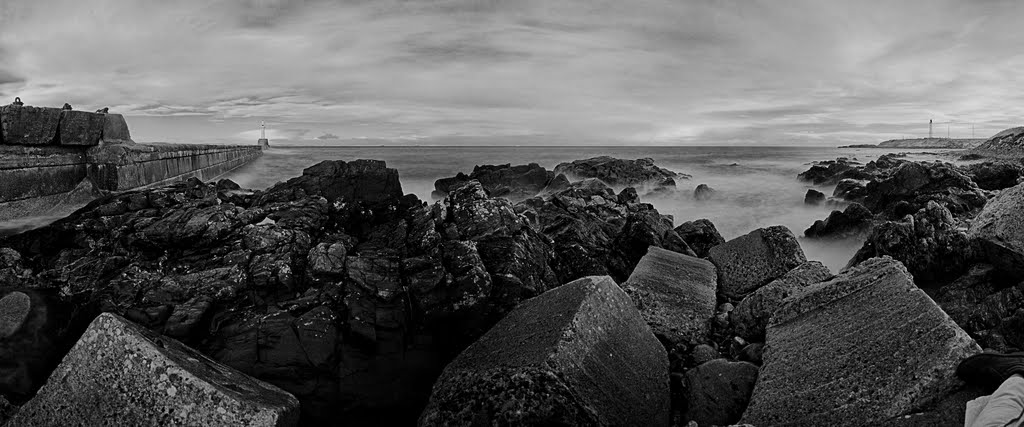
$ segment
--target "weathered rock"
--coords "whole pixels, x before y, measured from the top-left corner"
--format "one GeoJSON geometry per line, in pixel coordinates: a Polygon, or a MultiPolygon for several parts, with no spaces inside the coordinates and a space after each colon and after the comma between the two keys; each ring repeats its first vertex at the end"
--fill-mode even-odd
{"type": "Polygon", "coordinates": [[[808,189],[805,195],[804,203],[810,205],[818,205],[823,204],[826,198],[825,194],[821,192],[814,189],[808,189]]]}
{"type": "Polygon", "coordinates": [[[104,128],[106,121],[105,116],[101,114],[78,111],[66,110],[61,113],[59,130],[60,134],[59,140],[61,145],[80,146],[94,146],[99,144],[104,128]]]}
{"type": "Polygon", "coordinates": [[[699,344],[693,348],[690,354],[691,361],[694,366],[698,366],[712,360],[721,358],[722,357],[714,347],[706,344],[699,344]]]}
{"type": "Polygon", "coordinates": [[[800,289],[809,285],[827,280],[833,276],[827,267],[817,261],[808,261],[792,269],[783,276],[756,290],[741,301],[731,313],[731,321],[736,334],[748,340],[762,342],[765,337],[765,332],[771,316],[782,304],[784,299],[800,289]]]}
{"type": "Polygon", "coordinates": [[[709,200],[713,198],[716,192],[717,191],[710,187],[706,184],[700,184],[695,188],[694,193],[694,198],[697,200],[709,200]]]}
{"type": "Polygon", "coordinates": [[[717,266],[719,293],[733,299],[739,299],[786,273],[807,260],[796,238],[790,230],[783,226],[773,226],[756,230],[752,232],[711,248],[708,259],[717,266]]]}
{"type": "Polygon", "coordinates": [[[707,261],[656,247],[650,247],[647,253],[639,262],[623,288],[633,299],[644,318],[656,336],[669,348],[682,344],[702,342],[706,334],[706,321],[714,314],[716,283],[715,267],[707,261]]]}
{"type": "Polygon", "coordinates": [[[873,216],[869,210],[859,203],[851,203],[843,211],[833,210],[825,220],[818,220],[804,232],[805,237],[812,238],[845,239],[864,235],[869,231],[872,224],[873,216]]]}
{"type": "Polygon", "coordinates": [[[677,173],[654,165],[653,159],[647,158],[632,160],[619,159],[607,156],[601,156],[557,165],[553,171],[557,174],[565,174],[572,178],[596,178],[613,187],[637,186],[654,188],[661,187],[676,187],[674,179],[690,178],[686,175],[677,173]]]}
{"type": "Polygon", "coordinates": [[[422,426],[496,424],[556,425],[639,425],[666,426],[669,421],[668,363],[666,354],[627,295],[608,277],[587,277],[564,285],[521,304],[449,364],[434,386],[432,395],[418,422],[422,426]]]}
{"type": "Polygon", "coordinates": [[[818,162],[806,171],[799,174],[798,179],[818,185],[834,185],[842,179],[863,179],[868,175],[861,169],[857,168],[858,163],[849,160],[845,158],[839,158],[833,161],[833,160],[818,162]]]}
{"type": "Polygon", "coordinates": [[[866,186],[869,181],[853,179],[844,179],[839,181],[833,193],[833,196],[843,200],[854,202],[860,202],[868,195],[866,186]]]}
{"type": "Polygon", "coordinates": [[[732,362],[722,359],[715,359],[702,364],[686,373],[686,396],[687,408],[685,420],[697,422],[700,426],[727,425],[736,423],[741,417],[748,404],[758,377],[758,366],[747,362],[732,362]]]}
{"type": "Polygon", "coordinates": [[[588,179],[573,184],[570,188],[554,193],[532,198],[516,204],[515,210],[528,218],[535,228],[552,240],[555,257],[552,265],[561,283],[592,275],[610,275],[618,281],[625,281],[649,246],[656,246],[686,254],[694,253],[673,229],[671,217],[662,215],[650,204],[633,202],[631,197],[618,197],[612,189],[598,179],[588,179]]]}
{"type": "Polygon", "coordinates": [[[852,258],[849,265],[854,265],[865,260],[882,256],[889,256],[903,263],[913,276],[919,287],[931,287],[947,283],[959,276],[969,268],[975,256],[973,248],[966,233],[958,228],[951,213],[935,201],[929,201],[926,207],[900,221],[890,221],[873,227],[864,244],[852,258]]]}
{"type": "Polygon", "coordinates": [[[299,403],[293,396],[271,385],[252,378],[214,361],[172,339],[156,335],[113,314],[103,314],[96,319],[36,396],[21,408],[11,421],[12,425],[37,426],[61,425],[71,420],[84,425],[233,425],[288,426],[297,424],[299,403]]]}
{"type": "Polygon", "coordinates": [[[962,330],[922,291],[914,286],[910,276],[900,263],[887,257],[867,261],[829,281],[809,286],[786,300],[769,325],[763,365],[749,405],[741,421],[755,425],[868,425],[909,413],[937,401],[962,385],[954,373],[957,364],[966,357],[980,351],[978,345],[962,330]]]}
{"type": "Polygon", "coordinates": [[[999,190],[1011,187],[1017,185],[1024,175],[1024,165],[1018,162],[994,161],[985,161],[987,162],[978,163],[962,166],[963,171],[982,189],[987,190],[999,190]]]}
{"type": "Polygon", "coordinates": [[[893,212],[894,207],[903,202],[909,203],[911,212],[925,207],[929,201],[935,201],[957,216],[969,215],[981,209],[986,204],[986,197],[973,181],[952,164],[941,162],[903,162],[894,168],[889,175],[878,178],[866,186],[867,195],[862,203],[874,213],[889,213],[891,218],[900,218],[900,212],[893,212]]]}
{"type": "Polygon", "coordinates": [[[534,163],[526,165],[513,166],[509,164],[499,165],[485,165],[475,166],[471,174],[467,175],[461,173],[453,178],[445,178],[435,181],[435,190],[432,194],[436,198],[442,198],[450,192],[453,187],[470,180],[478,181],[490,196],[506,198],[515,202],[537,195],[551,184],[555,177],[554,173],[534,163]]]}
{"type": "Polygon", "coordinates": [[[998,133],[977,147],[969,152],[973,154],[995,157],[1021,157],[1024,153],[1024,127],[1015,127],[1004,130],[998,133]]]}
{"type": "Polygon", "coordinates": [[[266,201],[288,200],[299,194],[318,195],[322,196],[332,203],[338,200],[377,203],[396,199],[402,196],[402,189],[397,170],[386,167],[385,162],[374,160],[355,160],[350,162],[338,161],[325,161],[305,169],[302,176],[278,184],[269,189],[261,200],[266,201]]]}
{"type": "Polygon", "coordinates": [[[1020,184],[1004,191],[991,200],[971,224],[969,231],[970,238],[977,243],[978,247],[988,261],[1004,272],[1020,277],[1024,276],[1024,184],[1020,184]]]}
{"type": "Polygon", "coordinates": [[[62,110],[57,108],[47,108],[12,105],[0,107],[0,128],[2,128],[2,142],[7,145],[52,145],[58,143],[58,128],[62,110]]]}
{"type": "Polygon", "coordinates": [[[682,238],[698,257],[707,258],[711,248],[720,244],[725,243],[725,239],[721,236],[712,222],[707,219],[697,219],[697,220],[685,222],[675,228],[676,233],[682,238]]]}
{"type": "Polygon", "coordinates": [[[1024,340],[1021,340],[1013,319],[1017,312],[1024,307],[1024,283],[1017,283],[1019,278],[1000,275],[992,265],[979,264],[972,267],[968,272],[951,283],[938,289],[935,293],[934,299],[953,320],[973,337],[985,348],[990,348],[1005,352],[1024,349],[1024,340]]]}
{"type": "Polygon", "coordinates": [[[127,123],[121,114],[112,114],[104,113],[104,123],[102,133],[102,140],[108,144],[119,144],[134,143],[131,138],[129,129],[127,123]]]}

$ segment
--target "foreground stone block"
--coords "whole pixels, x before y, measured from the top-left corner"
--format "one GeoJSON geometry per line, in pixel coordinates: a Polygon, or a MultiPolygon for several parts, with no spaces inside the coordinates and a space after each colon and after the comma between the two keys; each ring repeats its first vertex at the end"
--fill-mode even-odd
{"type": "Polygon", "coordinates": [[[773,317],[767,333],[767,348],[757,384],[742,422],[757,425],[824,425],[837,426],[872,425],[884,420],[910,413],[942,398],[961,385],[954,372],[960,360],[981,351],[978,345],[943,312],[923,291],[916,287],[903,265],[887,257],[868,260],[832,280],[810,286],[787,299],[773,317]]]}
{"type": "Polygon", "coordinates": [[[5,145],[50,145],[57,142],[57,134],[62,110],[57,108],[48,108],[8,105],[0,108],[0,128],[2,128],[2,140],[5,145]]]}
{"type": "Polygon", "coordinates": [[[60,145],[87,146],[97,146],[102,135],[106,120],[103,114],[80,111],[67,110],[62,112],[60,123],[60,145]]]}
{"type": "Polygon", "coordinates": [[[772,226],[757,230],[714,247],[710,249],[708,258],[717,267],[718,273],[719,292],[730,298],[739,299],[786,273],[807,260],[795,236],[789,229],[783,226],[772,226]]]}
{"type": "Polygon", "coordinates": [[[701,341],[706,332],[706,322],[714,313],[716,302],[716,277],[714,265],[708,261],[652,246],[638,264],[623,287],[633,299],[645,320],[656,336],[664,342],[675,344],[701,341]]]}
{"type": "Polygon", "coordinates": [[[626,294],[607,276],[592,276],[576,280],[522,303],[447,366],[435,384],[431,398],[419,421],[421,426],[500,425],[622,425],[667,426],[669,421],[668,361],[666,353],[626,294]]]}
{"type": "Polygon", "coordinates": [[[827,280],[833,277],[829,269],[817,261],[809,261],[793,269],[780,278],[757,290],[739,303],[731,314],[731,319],[737,335],[752,341],[763,342],[767,325],[771,316],[782,304],[784,299],[793,293],[806,286],[827,280]]]}
{"type": "Polygon", "coordinates": [[[212,360],[172,339],[157,335],[114,314],[105,313],[96,318],[34,398],[23,406],[9,424],[22,426],[85,425],[128,425],[287,426],[296,425],[298,418],[298,401],[291,395],[271,385],[252,378],[212,360]]]}
{"type": "Polygon", "coordinates": [[[988,201],[982,211],[972,223],[968,233],[969,237],[977,243],[977,247],[983,252],[988,261],[998,269],[1018,277],[1024,276],[1024,183],[1005,190],[996,197],[988,201]]]}

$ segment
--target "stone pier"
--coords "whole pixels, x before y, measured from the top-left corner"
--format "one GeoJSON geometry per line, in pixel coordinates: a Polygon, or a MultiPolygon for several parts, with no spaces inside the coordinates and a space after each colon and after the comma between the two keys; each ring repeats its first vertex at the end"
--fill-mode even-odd
{"type": "Polygon", "coordinates": [[[132,141],[127,123],[121,114],[67,110],[53,108],[13,105],[0,107],[0,222],[19,218],[67,213],[54,211],[59,205],[69,210],[81,205],[104,193],[162,185],[193,177],[210,181],[247,163],[263,154],[259,145],[243,146],[174,144],[137,144],[132,141]]]}

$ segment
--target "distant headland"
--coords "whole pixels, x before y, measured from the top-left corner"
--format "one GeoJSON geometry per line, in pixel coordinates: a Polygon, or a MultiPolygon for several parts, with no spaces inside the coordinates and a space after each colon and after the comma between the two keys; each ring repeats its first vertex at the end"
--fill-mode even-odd
{"type": "Polygon", "coordinates": [[[887,149],[896,148],[949,149],[970,149],[979,146],[986,140],[982,138],[960,139],[954,138],[914,138],[910,139],[895,139],[884,141],[878,144],[859,144],[843,146],[837,148],[883,148],[887,149]]]}

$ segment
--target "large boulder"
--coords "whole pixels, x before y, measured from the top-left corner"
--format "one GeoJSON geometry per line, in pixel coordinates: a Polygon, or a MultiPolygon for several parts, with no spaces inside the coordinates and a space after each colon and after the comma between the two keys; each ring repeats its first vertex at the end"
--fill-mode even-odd
{"type": "Polygon", "coordinates": [[[688,179],[689,176],[656,166],[653,159],[647,158],[632,160],[620,159],[607,156],[597,157],[558,164],[554,170],[555,174],[565,174],[571,179],[596,178],[613,187],[620,187],[633,186],[651,190],[666,187],[674,189],[676,186],[675,179],[688,179]]]}
{"type": "Polygon", "coordinates": [[[708,261],[652,246],[638,264],[623,287],[636,303],[637,307],[657,337],[670,348],[680,344],[693,344],[704,341],[706,333],[706,321],[713,315],[716,303],[716,280],[715,267],[708,261]]]}
{"type": "Polygon", "coordinates": [[[521,304],[447,366],[435,385],[429,402],[418,421],[421,426],[473,425],[637,425],[666,426],[669,422],[668,362],[666,353],[628,297],[609,277],[587,277],[564,285],[521,304]]]}
{"type": "Polygon", "coordinates": [[[817,162],[806,171],[799,174],[797,179],[817,185],[834,185],[843,179],[864,179],[870,175],[862,168],[857,166],[861,164],[842,157],[835,160],[817,162]]]}
{"type": "Polygon", "coordinates": [[[698,220],[684,222],[675,228],[676,233],[682,238],[698,257],[706,258],[713,247],[726,242],[720,234],[712,222],[707,219],[696,219],[698,220]]]}
{"type": "Polygon", "coordinates": [[[2,142],[7,145],[52,145],[57,143],[59,138],[58,131],[62,110],[57,108],[50,108],[14,105],[0,106],[0,128],[2,128],[2,142]]]}
{"type": "Polygon", "coordinates": [[[11,421],[11,425],[28,426],[64,425],[71,420],[80,425],[163,425],[174,426],[197,425],[221,426],[238,425],[267,426],[297,426],[299,402],[287,392],[216,362],[170,338],[160,336],[108,312],[96,318],[37,395],[20,409],[11,421]]]}
{"type": "Polygon", "coordinates": [[[995,161],[988,161],[961,166],[965,173],[982,189],[987,190],[1000,190],[1017,185],[1024,175],[1024,166],[1019,162],[995,161]]]}
{"type": "Polygon", "coordinates": [[[1018,277],[1024,276],[1024,184],[1020,184],[1004,191],[991,200],[971,224],[969,231],[970,238],[977,243],[979,248],[987,259],[1000,270],[1018,277]]]}
{"type": "Polygon", "coordinates": [[[376,160],[361,160],[347,161],[324,161],[303,170],[302,176],[280,183],[269,189],[263,197],[264,201],[277,200],[284,200],[308,194],[322,196],[332,203],[340,199],[347,201],[358,201],[376,203],[396,199],[402,196],[402,189],[397,170],[386,167],[385,162],[376,160]]]}
{"type": "Polygon", "coordinates": [[[902,201],[910,206],[902,209],[912,212],[922,208],[930,201],[938,203],[958,217],[972,215],[986,204],[986,197],[977,185],[954,165],[943,162],[902,162],[888,174],[871,181],[866,187],[867,195],[862,203],[873,212],[887,215],[891,218],[899,218],[904,214],[897,209],[902,201]]]}
{"type": "Polygon", "coordinates": [[[686,399],[687,409],[685,415],[685,421],[695,422],[701,426],[721,426],[734,424],[740,419],[748,404],[758,377],[759,368],[754,364],[746,362],[733,362],[722,359],[714,359],[702,364],[686,373],[686,399]]]}
{"type": "Polygon", "coordinates": [[[826,198],[825,194],[821,192],[814,189],[808,189],[805,195],[804,199],[804,203],[808,205],[819,205],[825,202],[826,198]]]}
{"type": "Polygon", "coordinates": [[[474,180],[480,183],[490,196],[506,198],[514,202],[535,196],[546,188],[555,179],[556,174],[534,163],[526,165],[476,165],[470,175],[460,173],[455,177],[438,179],[434,184],[435,189],[432,194],[434,198],[443,198],[455,187],[467,181],[474,180]]]}
{"type": "Polygon", "coordinates": [[[719,293],[729,298],[738,300],[779,277],[807,260],[796,238],[790,230],[783,226],[773,226],[756,230],[752,232],[711,248],[708,259],[717,267],[718,277],[719,293]]]}
{"type": "Polygon", "coordinates": [[[869,210],[859,203],[850,203],[843,211],[833,210],[825,220],[818,220],[804,232],[805,237],[812,238],[843,239],[862,236],[868,232],[872,224],[873,214],[869,210]]]}
{"type": "Polygon", "coordinates": [[[60,134],[60,144],[74,146],[93,146],[98,145],[103,133],[106,122],[105,116],[102,114],[80,111],[66,110],[61,113],[59,130],[60,134]]]}
{"type": "Polygon", "coordinates": [[[966,271],[973,262],[975,255],[967,234],[958,227],[951,213],[944,207],[934,201],[930,201],[923,209],[898,221],[889,221],[876,226],[872,229],[865,242],[848,264],[853,265],[865,260],[882,256],[889,256],[903,263],[912,274],[919,287],[930,287],[947,283],[966,271]]]}
{"type": "Polygon", "coordinates": [[[692,251],[672,227],[672,218],[661,214],[650,204],[639,202],[634,191],[627,187],[618,195],[602,181],[594,178],[571,184],[567,189],[529,199],[516,204],[516,211],[527,217],[535,228],[552,240],[555,257],[552,265],[561,283],[592,275],[609,275],[619,282],[625,281],[650,246],[661,247],[681,253],[693,255],[692,251]]]}
{"type": "Polygon", "coordinates": [[[760,288],[740,302],[731,313],[730,319],[737,335],[751,341],[764,342],[766,328],[772,315],[782,304],[785,298],[809,285],[827,280],[833,277],[829,269],[817,261],[809,261],[792,269],[783,276],[760,288]]]}
{"type": "Polygon", "coordinates": [[[939,400],[963,385],[953,372],[961,360],[980,351],[978,345],[961,329],[921,290],[915,287],[909,274],[899,262],[888,258],[868,260],[829,281],[810,286],[787,299],[773,317],[767,332],[767,351],[750,403],[741,422],[756,425],[820,425],[851,426],[870,425],[920,409],[939,400]]]}

